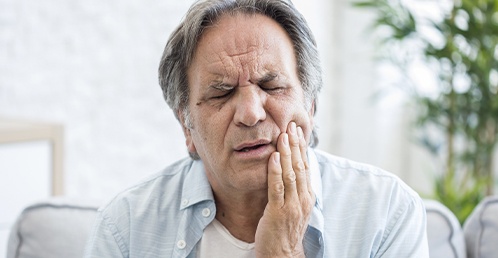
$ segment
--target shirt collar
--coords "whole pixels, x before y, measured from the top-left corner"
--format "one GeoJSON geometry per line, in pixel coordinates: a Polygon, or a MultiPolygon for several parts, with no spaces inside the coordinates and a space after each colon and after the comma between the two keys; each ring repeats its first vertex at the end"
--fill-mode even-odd
{"type": "Polygon", "coordinates": [[[311,214],[310,218],[309,225],[317,230],[321,233],[324,229],[324,220],[322,212],[323,208],[322,189],[322,182],[320,169],[319,165],[314,149],[308,147],[308,161],[310,172],[310,179],[312,188],[315,194],[316,202],[311,214]]]}
{"type": "MultiPolygon", "coordinates": [[[[308,161],[310,172],[310,177],[312,188],[315,194],[316,202],[311,214],[308,229],[303,240],[305,251],[314,257],[323,257],[323,253],[324,249],[323,240],[324,220],[322,212],[322,185],[321,174],[317,158],[313,149],[308,148],[308,161]]],[[[214,213],[216,209],[212,190],[206,175],[203,163],[199,160],[192,160],[190,166],[186,174],[181,194],[182,198],[180,207],[181,211],[204,201],[209,201],[214,213]]],[[[202,230],[211,222],[209,221],[201,225],[194,223],[189,224],[191,227],[197,225],[195,230],[186,230],[182,232],[192,235],[190,237],[179,235],[177,239],[192,239],[196,244],[202,235],[202,230]]],[[[187,251],[190,253],[189,258],[192,254],[191,249],[187,251]]],[[[184,223],[191,220],[182,220],[184,223]]]]}
{"type": "Polygon", "coordinates": [[[182,192],[182,198],[180,208],[182,210],[203,201],[214,201],[212,189],[207,178],[204,166],[201,160],[193,160],[189,170],[185,176],[182,192]]]}
{"type": "Polygon", "coordinates": [[[316,201],[319,209],[322,210],[323,206],[321,205],[323,204],[322,197],[322,185],[321,174],[318,161],[316,155],[313,148],[308,148],[307,154],[310,173],[310,177],[311,185],[316,197],[316,201]]]}

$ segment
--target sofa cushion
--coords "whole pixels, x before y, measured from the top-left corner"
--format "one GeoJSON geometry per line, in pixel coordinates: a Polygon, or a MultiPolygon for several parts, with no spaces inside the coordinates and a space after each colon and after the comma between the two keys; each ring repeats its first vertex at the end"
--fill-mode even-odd
{"type": "Polygon", "coordinates": [[[455,215],[445,206],[438,201],[425,199],[424,202],[426,207],[427,219],[427,233],[429,245],[429,249],[430,257],[461,258],[466,258],[465,243],[463,231],[455,215]]]}
{"type": "Polygon", "coordinates": [[[483,199],[467,219],[464,225],[464,231],[467,248],[467,253],[469,258],[486,258],[497,257],[498,253],[498,196],[490,196],[483,199]]]}
{"type": "Polygon", "coordinates": [[[18,218],[11,231],[7,251],[7,258],[20,258],[51,257],[55,258],[72,257],[82,257],[85,245],[93,224],[96,214],[99,205],[94,202],[85,202],[59,198],[54,198],[49,200],[36,203],[25,208],[18,218]]]}

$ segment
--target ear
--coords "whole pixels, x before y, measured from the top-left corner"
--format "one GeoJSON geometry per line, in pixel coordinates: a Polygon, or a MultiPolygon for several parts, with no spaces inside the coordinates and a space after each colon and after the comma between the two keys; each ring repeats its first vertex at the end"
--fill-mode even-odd
{"type": "Polygon", "coordinates": [[[189,153],[197,153],[197,152],[191,133],[191,129],[187,127],[183,113],[180,111],[178,111],[177,115],[181,125],[186,141],[186,143],[187,149],[189,153]]]}
{"type": "Polygon", "coordinates": [[[315,105],[316,101],[314,99],[311,104],[311,106],[309,112],[310,117],[314,117],[314,115],[316,111],[316,107],[315,105]]]}
{"type": "Polygon", "coordinates": [[[309,111],[309,118],[311,131],[310,132],[309,138],[305,138],[307,139],[308,146],[314,147],[317,143],[316,141],[318,140],[315,134],[316,134],[314,122],[314,117],[316,110],[316,102],[317,101],[313,100],[309,111]]]}
{"type": "Polygon", "coordinates": [[[309,112],[309,116],[312,128],[314,127],[314,115],[316,111],[316,102],[314,99],[311,104],[309,112]]]}

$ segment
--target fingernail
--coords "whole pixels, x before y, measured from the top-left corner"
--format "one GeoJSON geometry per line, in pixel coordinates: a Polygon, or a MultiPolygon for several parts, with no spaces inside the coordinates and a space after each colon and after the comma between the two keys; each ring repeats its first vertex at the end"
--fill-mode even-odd
{"type": "Polygon", "coordinates": [[[283,141],[284,145],[288,146],[289,145],[288,141],[289,143],[288,134],[285,133],[283,139],[283,141]]]}
{"type": "Polygon", "coordinates": [[[294,135],[296,134],[296,126],[295,122],[291,122],[290,125],[290,133],[294,135]]]}
{"type": "Polygon", "coordinates": [[[279,152],[275,152],[274,156],[272,157],[274,157],[274,161],[276,164],[280,164],[280,156],[279,152]]]}
{"type": "Polygon", "coordinates": [[[304,136],[303,131],[301,127],[298,127],[297,129],[298,133],[298,137],[300,138],[304,138],[304,136]]]}

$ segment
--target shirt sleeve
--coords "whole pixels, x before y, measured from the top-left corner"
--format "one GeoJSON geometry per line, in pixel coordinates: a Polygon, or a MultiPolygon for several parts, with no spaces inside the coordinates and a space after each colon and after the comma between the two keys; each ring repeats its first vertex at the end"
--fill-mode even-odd
{"type": "Polygon", "coordinates": [[[424,204],[420,198],[414,198],[407,205],[403,206],[396,211],[384,237],[382,244],[375,257],[381,257],[385,258],[390,257],[429,257],[429,253],[428,246],[426,228],[426,214],[424,204]]]}
{"type": "Polygon", "coordinates": [[[85,251],[84,258],[99,258],[103,257],[116,258],[124,258],[128,257],[128,252],[126,247],[121,236],[118,232],[116,226],[103,216],[102,212],[99,212],[92,232],[90,236],[86,245],[85,251]]]}

